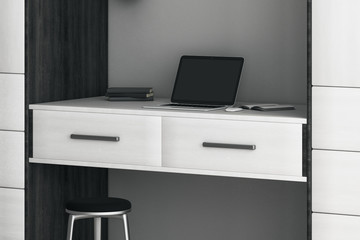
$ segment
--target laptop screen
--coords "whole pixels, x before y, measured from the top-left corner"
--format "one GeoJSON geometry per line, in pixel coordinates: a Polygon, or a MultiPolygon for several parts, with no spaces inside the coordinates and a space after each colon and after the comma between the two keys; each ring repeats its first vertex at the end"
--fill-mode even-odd
{"type": "Polygon", "coordinates": [[[244,59],[241,57],[219,57],[197,56],[182,56],[180,61],[172,95],[171,101],[177,103],[199,104],[218,105],[232,105],[235,101],[244,59]]]}

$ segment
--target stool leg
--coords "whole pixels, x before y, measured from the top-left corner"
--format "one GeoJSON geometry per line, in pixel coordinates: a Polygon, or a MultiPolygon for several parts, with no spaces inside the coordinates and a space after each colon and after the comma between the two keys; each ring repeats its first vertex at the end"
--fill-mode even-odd
{"type": "Polygon", "coordinates": [[[95,218],[94,219],[94,240],[101,240],[101,217],[97,217],[95,218]]]}
{"type": "Polygon", "coordinates": [[[125,236],[125,240],[130,240],[129,231],[129,225],[127,217],[126,213],[125,215],[124,213],[122,217],[123,219],[124,226],[125,236]]]}
{"type": "Polygon", "coordinates": [[[73,230],[75,218],[74,215],[70,214],[68,220],[68,225],[67,236],[67,240],[72,240],[73,230]]]}

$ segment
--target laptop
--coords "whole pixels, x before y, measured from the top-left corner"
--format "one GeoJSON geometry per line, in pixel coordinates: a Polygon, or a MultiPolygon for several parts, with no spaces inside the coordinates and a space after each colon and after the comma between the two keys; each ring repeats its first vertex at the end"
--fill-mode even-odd
{"type": "Polygon", "coordinates": [[[234,104],[236,97],[243,65],[244,61],[243,57],[226,57],[204,56],[182,56],[179,65],[171,98],[171,103],[163,104],[156,106],[144,106],[144,108],[176,109],[208,111],[226,107],[234,104]]]}

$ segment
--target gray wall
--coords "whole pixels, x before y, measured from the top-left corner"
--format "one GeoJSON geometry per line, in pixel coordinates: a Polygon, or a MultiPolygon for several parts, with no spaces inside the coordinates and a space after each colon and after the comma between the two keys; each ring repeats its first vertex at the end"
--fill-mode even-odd
{"type": "MultiPolygon", "coordinates": [[[[306,103],[306,0],[127,0],[109,0],[109,86],[153,86],[156,97],[170,97],[180,56],[186,54],[240,56],[246,58],[237,101],[306,103]]],[[[111,170],[109,174],[109,185],[110,195],[130,198],[135,206],[130,216],[132,239],[137,240],[210,240],[214,239],[279,240],[306,240],[306,184],[271,181],[144,172],[111,170]]],[[[110,240],[121,239],[123,233],[118,220],[111,220],[109,229],[110,240]]]]}
{"type": "MultiPolygon", "coordinates": [[[[306,239],[306,183],[296,183],[275,181],[218,177],[176,174],[118,170],[111,170],[109,177],[110,184],[109,189],[110,196],[116,196],[131,199],[133,206],[133,210],[129,215],[130,227],[133,240],[302,240],[306,239]]],[[[123,230],[121,220],[115,220],[111,219],[109,225],[110,240],[118,240],[123,239],[123,230]]]]}
{"type": "Polygon", "coordinates": [[[167,0],[109,0],[109,86],[152,86],[157,97],[170,97],[180,56],[186,54],[240,56],[245,57],[245,63],[238,95],[238,101],[251,101],[260,102],[264,101],[279,102],[306,103],[306,0],[167,0]]]}

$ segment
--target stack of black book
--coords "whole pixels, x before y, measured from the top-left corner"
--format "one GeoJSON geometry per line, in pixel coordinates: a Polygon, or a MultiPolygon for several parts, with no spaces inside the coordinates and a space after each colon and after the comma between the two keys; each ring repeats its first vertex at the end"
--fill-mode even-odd
{"type": "Polygon", "coordinates": [[[152,101],[154,95],[153,90],[152,88],[142,87],[113,87],[107,89],[106,97],[108,98],[108,101],[152,101]]]}

